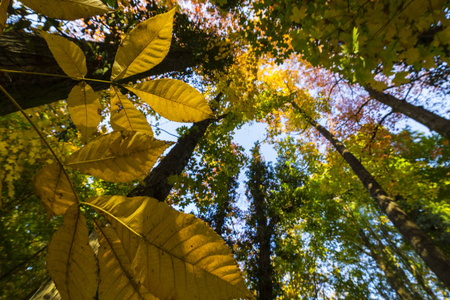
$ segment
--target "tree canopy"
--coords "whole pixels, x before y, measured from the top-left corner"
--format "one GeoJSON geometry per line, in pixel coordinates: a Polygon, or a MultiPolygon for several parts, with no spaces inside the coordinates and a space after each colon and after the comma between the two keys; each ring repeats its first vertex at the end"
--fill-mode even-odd
{"type": "Polygon", "coordinates": [[[450,295],[449,116],[448,112],[449,8],[447,1],[337,1],[195,1],[85,0],[0,0],[0,273],[1,299],[58,297],[64,299],[447,299],[450,295]],[[266,124],[265,140],[256,141],[252,149],[245,149],[234,133],[254,122],[266,124]],[[178,124],[174,141],[159,140],[167,122],[178,124]],[[267,158],[262,146],[273,146],[277,157],[267,158]]]}

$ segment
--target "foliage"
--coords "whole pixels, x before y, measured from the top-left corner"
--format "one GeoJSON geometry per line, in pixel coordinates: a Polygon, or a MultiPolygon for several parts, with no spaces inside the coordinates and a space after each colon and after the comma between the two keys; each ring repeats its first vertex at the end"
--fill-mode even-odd
{"type": "MultiPolygon", "coordinates": [[[[111,77],[111,126],[117,131],[90,139],[100,122],[97,97],[88,84],[86,60],[80,49],[73,42],[42,32],[57,62],[67,76],[80,82],[70,94],[72,99],[68,103],[75,124],[79,124],[86,145],[63,160],[54,151],[40,131],[35,127],[57,162],[44,167],[36,176],[34,183],[36,193],[48,211],[48,216],[64,214],[64,224],[53,236],[47,251],[47,268],[63,298],[68,299],[93,298],[98,293],[100,299],[152,299],[156,297],[163,299],[186,297],[211,298],[252,298],[246,288],[234,259],[224,242],[206,225],[193,217],[176,211],[154,199],[146,197],[128,199],[120,196],[99,197],[81,202],[67,169],[71,168],[113,182],[125,182],[139,179],[147,172],[169,144],[155,140],[149,127],[142,124],[145,119],[139,116],[139,112],[118,89],[129,87],[117,81],[145,71],[163,60],[170,47],[174,9],[149,19],[138,25],[126,35],[118,48],[111,77]],[[82,211],[86,211],[100,238],[100,248],[97,255],[89,244],[87,223],[82,211]],[[97,214],[90,213],[89,206],[105,217],[109,225],[102,224],[97,214]]],[[[168,81],[144,82],[133,86],[133,91],[145,91],[144,100],[158,97],[158,102],[150,101],[157,111],[172,119],[187,121],[199,121],[213,115],[205,99],[199,92],[182,82],[168,81]],[[141,87],[148,82],[151,86],[141,87]]],[[[68,5],[53,0],[41,2],[25,1],[27,5],[46,15],[48,7],[58,5],[59,9],[53,12],[55,18],[71,19],[85,16],[78,14],[78,8],[90,14],[98,14],[97,1],[73,1],[68,5]]],[[[34,126],[31,119],[22,111],[27,120],[34,126]]],[[[2,88],[5,94],[15,103],[14,99],[2,88]]]]}
{"type": "Polygon", "coordinates": [[[276,1],[253,2],[251,6],[254,14],[254,19],[242,19],[241,23],[247,28],[246,34],[254,47],[260,51],[271,53],[276,57],[287,56],[293,51],[303,54],[305,58],[315,66],[321,66],[344,75],[346,79],[359,82],[363,85],[369,83],[374,86],[379,86],[371,71],[389,76],[396,72],[394,84],[401,84],[409,72],[419,72],[422,68],[429,69],[437,68],[437,61],[448,62],[448,29],[449,22],[446,13],[448,3],[444,1],[413,1],[406,3],[402,1],[353,1],[347,2],[338,0],[329,2],[325,1],[276,1]],[[403,72],[398,72],[397,66],[401,66],[403,72]]]}
{"type": "MultiPolygon", "coordinates": [[[[206,12],[214,12],[214,7],[200,0],[191,5],[195,15],[175,14],[173,1],[153,2],[103,0],[110,14],[77,21],[84,26],[82,30],[67,23],[38,14],[43,35],[62,70],[76,82],[66,103],[27,112],[57,156],[42,147],[29,122],[15,115],[2,118],[0,155],[3,209],[0,241],[2,279],[14,276],[14,281],[7,282],[4,297],[23,298],[43,280],[45,244],[56,230],[48,251],[47,267],[64,297],[80,298],[79,282],[90,296],[98,292],[99,299],[213,297],[261,297],[264,283],[278,299],[344,299],[397,298],[400,286],[413,298],[435,299],[447,297],[444,289],[388,221],[371,202],[355,174],[308,123],[310,117],[325,125],[338,137],[431,239],[449,254],[448,165],[448,142],[437,136],[429,137],[409,131],[395,133],[394,126],[401,117],[367,96],[351,81],[383,89],[389,83],[395,96],[428,98],[431,105],[439,101],[421,87],[446,83],[448,42],[444,38],[449,24],[443,1],[380,2],[304,1],[214,1],[222,9],[233,9],[231,24],[240,13],[242,27],[212,19],[200,23],[206,12]],[[185,209],[196,207],[199,217],[213,228],[150,198],[126,198],[127,193],[144,177],[169,144],[156,138],[138,104],[152,115],[182,122],[198,122],[219,115],[209,126],[185,172],[169,180],[177,187],[166,201],[185,209]],[[243,123],[255,120],[268,124],[267,141],[278,146],[278,162],[273,166],[263,160],[256,149],[249,160],[232,136],[243,123]],[[157,69],[168,50],[180,53],[186,48],[200,64],[172,78],[148,77],[148,68],[157,69]],[[46,33],[51,29],[98,41],[87,44],[46,33]],[[247,291],[229,249],[217,235],[222,236],[238,258],[252,294],[247,291]],[[37,172],[35,186],[50,219],[48,225],[29,183],[37,172]],[[246,199],[238,193],[239,179],[248,161],[246,199]],[[88,232],[101,243],[98,253],[86,245],[88,232]],[[201,81],[206,97],[182,81],[197,85],[201,81]],[[225,281],[225,268],[235,276],[237,284],[225,281]],[[95,80],[110,90],[95,92],[95,80]],[[29,284],[29,292],[15,291],[14,287],[29,284]],[[80,260],[82,268],[76,271],[71,268],[80,260]],[[416,8],[422,6],[424,13],[417,16],[416,8]],[[321,66],[340,74],[335,74],[313,66],[321,66]],[[226,296],[216,290],[233,291],[226,296]],[[114,132],[106,133],[109,123],[114,132]]],[[[24,28],[30,9],[12,5],[7,10],[23,17],[7,23],[6,31],[24,28]]],[[[0,26],[10,2],[0,1],[0,26]]],[[[180,141],[196,128],[179,130],[180,141]]],[[[436,87],[445,92],[445,85],[436,87]]]]}

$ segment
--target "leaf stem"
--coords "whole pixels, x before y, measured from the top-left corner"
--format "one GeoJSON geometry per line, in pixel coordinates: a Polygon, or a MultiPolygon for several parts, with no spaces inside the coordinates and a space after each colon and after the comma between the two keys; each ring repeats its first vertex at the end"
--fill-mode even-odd
{"type": "MultiPolygon", "coordinates": [[[[33,72],[16,70],[0,69],[0,72],[11,73],[27,74],[32,75],[48,76],[52,77],[69,78],[76,80],[77,80],[66,75],[56,74],[47,73],[33,72]]],[[[79,78],[79,80],[83,80],[88,81],[105,83],[110,84],[112,84],[112,81],[108,81],[104,80],[89,78],[79,78]]]]}
{"type": "Polygon", "coordinates": [[[37,133],[46,146],[50,151],[53,156],[62,169],[65,175],[70,183],[72,190],[79,203],[81,203],[80,202],[79,198],[72,181],[71,182],[70,177],[64,167],[64,166],[59,158],[56,154],[53,149],[47,141],[42,133],[32,121],[22,108],[8,92],[4,89],[2,85],[0,85],[0,91],[4,93],[9,100],[13,103],[22,114],[37,133]]]}

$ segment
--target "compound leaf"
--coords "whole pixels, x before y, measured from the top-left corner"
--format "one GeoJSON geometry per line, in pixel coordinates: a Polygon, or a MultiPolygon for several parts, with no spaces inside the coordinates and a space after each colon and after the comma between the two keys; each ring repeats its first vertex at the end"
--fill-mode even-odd
{"type": "Polygon", "coordinates": [[[99,280],[98,275],[98,266],[94,251],[89,244],[89,234],[85,219],[79,209],[77,204],[73,204],[67,211],[64,217],[64,224],[54,234],[48,247],[46,259],[48,272],[54,281],[59,292],[63,299],[94,299],[96,293],[99,280]]]}
{"type": "Polygon", "coordinates": [[[112,132],[112,133],[104,135],[94,140],[67,158],[66,165],[84,173],[112,182],[128,182],[139,178],[147,173],[152,167],[158,158],[171,143],[155,139],[145,134],[137,132],[112,132]]]}
{"type": "Polygon", "coordinates": [[[136,277],[131,267],[131,263],[126,255],[121,242],[116,233],[111,227],[96,228],[98,233],[100,246],[99,249],[98,256],[100,267],[100,275],[101,281],[99,287],[99,300],[116,300],[128,299],[132,300],[137,299],[157,299],[149,293],[147,289],[136,281],[136,277]]]}
{"type": "Polygon", "coordinates": [[[80,48],[74,43],[61,36],[56,35],[47,33],[43,31],[39,31],[46,41],[49,48],[58,64],[64,72],[70,77],[74,79],[78,79],[83,78],[87,74],[86,59],[84,54],[80,48]]]}
{"type": "Polygon", "coordinates": [[[204,96],[194,88],[187,84],[181,81],[172,79],[162,79],[158,80],[148,81],[125,87],[134,93],[153,108],[157,112],[162,116],[170,120],[180,122],[197,122],[212,117],[213,114],[204,96]]]}
{"type": "Polygon", "coordinates": [[[176,9],[173,9],[166,13],[158,15],[143,22],[138,25],[129,33],[125,37],[119,46],[113,66],[111,80],[119,80],[148,70],[161,62],[167,54],[169,50],[172,38],[173,18],[176,9]]]}
{"type": "Polygon", "coordinates": [[[120,92],[118,88],[111,86],[110,92],[111,94],[111,124],[112,128],[116,131],[133,131],[142,132],[150,136],[154,136],[152,130],[145,117],[133,104],[127,97],[120,92]]]}
{"type": "Polygon", "coordinates": [[[241,298],[254,299],[246,287],[238,267],[229,248],[218,234],[203,222],[191,215],[176,211],[166,204],[149,197],[101,196],[88,199],[88,204],[104,214],[108,221],[115,230],[130,261],[136,277],[136,281],[142,283],[152,294],[161,299],[222,299],[241,298]]]}
{"type": "Polygon", "coordinates": [[[67,100],[69,112],[75,125],[81,133],[83,138],[85,144],[89,138],[97,129],[97,127],[101,120],[101,105],[99,100],[99,96],[86,82],[82,81],[77,85],[72,88],[67,100]]]}
{"type": "Polygon", "coordinates": [[[49,217],[56,215],[63,215],[69,207],[78,201],[76,196],[72,188],[71,182],[62,168],[58,163],[52,163],[42,168],[37,174],[34,181],[34,189],[36,194],[47,210],[49,217]]]}
{"type": "Polygon", "coordinates": [[[52,18],[59,19],[69,20],[73,20],[81,18],[88,18],[92,16],[102,14],[112,11],[99,0],[21,0],[21,2],[27,6],[35,11],[52,18]]]}

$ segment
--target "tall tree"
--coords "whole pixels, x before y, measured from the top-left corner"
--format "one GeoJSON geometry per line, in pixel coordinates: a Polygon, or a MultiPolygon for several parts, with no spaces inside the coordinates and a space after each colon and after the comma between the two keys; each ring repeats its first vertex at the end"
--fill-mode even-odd
{"type": "Polygon", "coordinates": [[[251,231],[247,233],[250,235],[250,245],[256,248],[255,256],[250,258],[247,262],[247,272],[249,273],[257,291],[258,299],[263,300],[270,300],[275,299],[274,283],[275,279],[271,257],[273,254],[273,248],[272,244],[274,241],[275,227],[279,221],[278,216],[271,214],[270,209],[270,194],[274,184],[274,177],[273,170],[262,159],[258,144],[252,150],[252,156],[247,174],[248,179],[247,184],[248,193],[247,196],[250,200],[250,214],[248,222],[251,231]]]}

